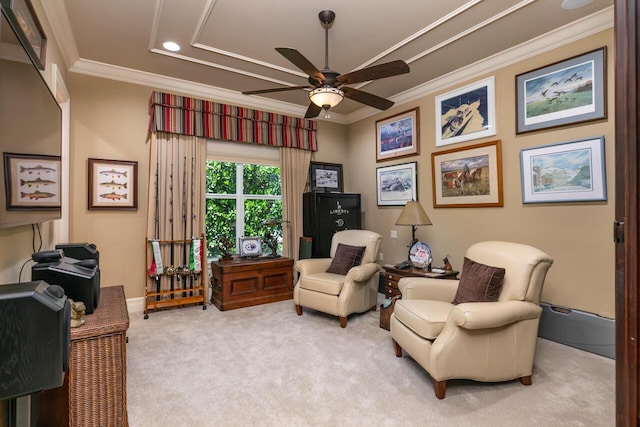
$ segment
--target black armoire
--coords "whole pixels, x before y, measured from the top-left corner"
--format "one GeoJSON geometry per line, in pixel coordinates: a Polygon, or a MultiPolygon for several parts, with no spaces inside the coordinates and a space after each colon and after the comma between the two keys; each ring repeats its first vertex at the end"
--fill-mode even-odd
{"type": "Polygon", "coordinates": [[[303,196],[303,236],[312,237],[312,258],[326,258],[330,256],[331,241],[334,233],[341,230],[361,228],[361,205],[360,194],[336,193],[306,192],[303,196]]]}

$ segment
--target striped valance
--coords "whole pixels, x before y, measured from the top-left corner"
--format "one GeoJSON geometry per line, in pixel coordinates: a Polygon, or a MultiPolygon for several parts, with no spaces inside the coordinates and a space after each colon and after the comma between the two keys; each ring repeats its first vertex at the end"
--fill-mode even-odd
{"type": "Polygon", "coordinates": [[[314,121],[202,100],[155,91],[151,95],[151,107],[150,132],[163,132],[190,135],[213,139],[301,149],[313,151],[317,151],[317,141],[316,137],[317,123],[314,121]]]}

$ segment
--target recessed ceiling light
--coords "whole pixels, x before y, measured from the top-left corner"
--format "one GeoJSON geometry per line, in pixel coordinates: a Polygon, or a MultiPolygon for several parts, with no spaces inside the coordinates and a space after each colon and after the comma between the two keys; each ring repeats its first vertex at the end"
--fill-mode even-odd
{"type": "Polygon", "coordinates": [[[593,1],[594,0],[563,0],[561,7],[564,9],[576,9],[585,6],[593,1]]]}
{"type": "Polygon", "coordinates": [[[174,52],[176,52],[180,50],[182,48],[177,43],[170,41],[168,41],[163,43],[163,47],[167,50],[174,52]]]}

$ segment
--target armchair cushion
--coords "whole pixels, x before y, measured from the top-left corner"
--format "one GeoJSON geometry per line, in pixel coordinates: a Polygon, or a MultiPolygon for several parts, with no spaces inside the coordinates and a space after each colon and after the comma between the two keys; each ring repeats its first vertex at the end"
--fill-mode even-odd
{"type": "Polygon", "coordinates": [[[299,284],[301,289],[305,289],[330,295],[339,295],[344,285],[345,280],[345,276],[326,272],[324,273],[318,273],[307,276],[301,277],[299,284]]]}
{"type": "Polygon", "coordinates": [[[346,275],[352,267],[360,265],[366,246],[353,246],[339,243],[334,256],[329,267],[326,271],[328,273],[346,275]]]}
{"type": "Polygon", "coordinates": [[[424,339],[433,340],[439,336],[444,327],[450,312],[454,306],[449,302],[445,302],[433,300],[403,299],[399,299],[396,301],[393,315],[397,317],[401,322],[415,333],[424,339]]]}
{"type": "Polygon", "coordinates": [[[482,264],[465,257],[461,276],[456,294],[452,302],[454,305],[467,302],[487,302],[498,301],[502,287],[505,274],[505,269],[482,264]]]}

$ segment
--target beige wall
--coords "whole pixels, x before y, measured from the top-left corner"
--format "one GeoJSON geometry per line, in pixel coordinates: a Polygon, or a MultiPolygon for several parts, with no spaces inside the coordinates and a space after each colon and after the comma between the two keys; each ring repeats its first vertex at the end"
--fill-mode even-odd
{"type": "Polygon", "coordinates": [[[408,243],[411,237],[410,227],[395,226],[395,222],[401,211],[401,207],[377,207],[375,183],[377,167],[413,161],[418,161],[418,197],[434,225],[418,228],[417,237],[430,244],[437,265],[446,254],[451,254],[453,267],[460,270],[466,248],[472,243],[483,240],[507,240],[531,244],[549,253],[556,260],[548,275],[543,294],[543,301],[591,312],[610,318],[614,318],[614,247],[611,231],[614,214],[614,140],[613,29],[565,47],[494,72],[496,84],[497,136],[435,148],[435,96],[482,79],[484,75],[452,87],[446,87],[409,105],[403,105],[349,126],[349,141],[345,167],[350,191],[360,192],[370,228],[384,235],[382,250],[385,263],[396,263],[406,258],[408,243]],[[581,125],[520,135],[515,135],[515,75],[598,48],[605,45],[608,51],[608,120],[581,125]],[[608,202],[523,205],[521,197],[520,149],[601,135],[605,136],[608,202]],[[504,208],[432,208],[431,152],[467,146],[497,139],[502,141],[502,155],[504,208]],[[420,107],[420,156],[375,163],[375,121],[416,106],[420,107]],[[398,230],[398,239],[390,239],[390,230],[398,230]]]}
{"type": "MultiPolygon", "coordinates": [[[[435,150],[434,123],[434,96],[459,87],[443,87],[442,91],[347,126],[324,120],[319,122],[319,151],[314,154],[313,161],[344,164],[345,191],[361,193],[366,227],[384,234],[382,250],[385,264],[405,259],[411,228],[394,225],[401,209],[397,207],[377,207],[375,187],[376,167],[411,161],[418,161],[419,198],[434,225],[418,228],[417,236],[431,245],[437,263],[445,254],[451,254],[453,266],[460,269],[466,248],[477,240],[500,239],[524,242],[538,246],[554,257],[555,264],[550,271],[543,295],[543,301],[596,313],[606,317],[614,317],[614,271],[611,226],[614,215],[614,174],[613,31],[610,30],[538,57],[527,60],[490,74],[496,76],[497,116],[497,137],[462,143],[442,148],[462,147],[496,139],[502,140],[504,203],[502,208],[433,209],[430,157],[435,150]],[[603,46],[608,45],[609,103],[608,120],[590,124],[515,136],[515,75],[603,46]],[[521,201],[519,158],[520,149],[598,135],[605,136],[608,202],[543,205],[523,205],[521,201]],[[421,155],[400,160],[375,163],[375,121],[416,106],[420,107],[421,155]],[[390,239],[390,230],[397,230],[399,239],[390,239]]],[[[101,255],[102,286],[124,284],[127,298],[143,297],[145,278],[145,241],[148,170],[148,146],[146,142],[148,119],[148,101],[152,88],[69,73],[65,80],[71,96],[71,188],[70,241],[96,243],[101,255]],[[118,212],[87,210],[87,158],[133,160],[138,162],[138,210],[118,212]]],[[[6,283],[17,282],[20,266],[31,254],[31,226],[0,230],[0,278],[6,283]]],[[[43,223],[43,250],[53,247],[52,223],[43,223]]],[[[54,46],[52,62],[62,63],[54,46]]]]}

